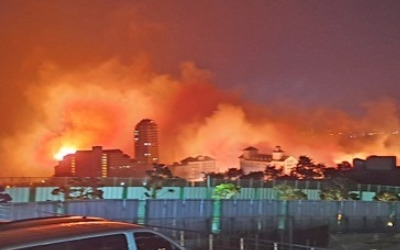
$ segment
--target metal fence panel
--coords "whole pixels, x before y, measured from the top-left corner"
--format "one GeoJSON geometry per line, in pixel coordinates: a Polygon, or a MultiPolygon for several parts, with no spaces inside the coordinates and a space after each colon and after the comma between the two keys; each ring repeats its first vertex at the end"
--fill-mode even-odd
{"type": "Polygon", "coordinates": [[[13,199],[12,202],[29,202],[30,188],[28,187],[13,187],[15,188],[10,188],[6,189],[6,191],[12,198],[13,199]]]}
{"type": "Polygon", "coordinates": [[[186,199],[204,199],[211,198],[212,194],[213,188],[201,187],[183,187],[183,197],[186,199]]]}
{"type": "Polygon", "coordinates": [[[221,216],[227,217],[244,216],[258,216],[263,215],[278,216],[278,203],[281,201],[275,200],[221,200],[221,216]]]}
{"type": "Polygon", "coordinates": [[[5,203],[0,205],[0,220],[17,220],[21,219],[41,217],[48,216],[52,216],[57,214],[57,202],[46,202],[42,203],[38,202],[31,202],[27,203],[5,203]]]}
{"type": "Polygon", "coordinates": [[[104,199],[123,199],[123,193],[124,187],[102,187],[98,189],[102,190],[104,192],[103,195],[104,199]]]}
{"type": "Polygon", "coordinates": [[[275,219],[279,214],[279,201],[275,200],[221,200],[220,225],[222,231],[231,233],[248,232],[256,232],[272,230],[276,225],[275,219]]]}
{"type": "Polygon", "coordinates": [[[157,199],[179,199],[181,198],[180,187],[163,187],[163,188],[157,191],[157,199]]]}
{"type": "Polygon", "coordinates": [[[214,200],[210,199],[206,200],[196,199],[192,200],[176,199],[152,200],[109,200],[93,200],[57,202],[56,201],[19,203],[15,202],[0,204],[0,220],[12,220],[61,214],[72,214],[103,217],[114,220],[143,223],[155,226],[174,228],[178,230],[190,230],[203,232],[218,231],[231,233],[266,232],[277,228],[278,224],[282,222],[279,218],[286,217],[288,222],[292,223],[294,228],[306,228],[329,224],[331,230],[338,232],[373,232],[387,230],[400,231],[400,222],[398,218],[400,213],[400,202],[391,202],[339,201],[312,201],[308,200],[300,201],[260,200],[214,200]]]}
{"type": "Polygon", "coordinates": [[[66,214],[80,215],[87,216],[92,216],[109,218],[110,214],[107,213],[108,207],[111,207],[111,204],[107,204],[104,200],[91,200],[81,201],[78,200],[74,201],[68,201],[61,203],[64,205],[66,214]]]}
{"type": "Polygon", "coordinates": [[[360,196],[360,200],[367,201],[372,201],[374,196],[375,196],[376,193],[375,192],[367,191],[362,191],[360,196]]]}
{"type": "Polygon", "coordinates": [[[334,201],[324,201],[324,202],[312,200],[299,200],[295,201],[288,201],[288,213],[289,215],[294,217],[299,216],[329,216],[334,215],[337,213],[338,203],[334,201]]]}
{"type": "Polygon", "coordinates": [[[127,199],[146,199],[145,192],[147,192],[146,188],[142,187],[128,187],[127,190],[127,199]]]}
{"type": "Polygon", "coordinates": [[[65,212],[69,214],[91,216],[102,217],[107,218],[112,220],[125,221],[134,222],[132,221],[137,221],[138,209],[138,200],[88,200],[84,201],[68,201],[63,203],[65,206],[65,212]]]}
{"type": "MultiPolygon", "coordinates": [[[[270,186],[276,185],[284,183],[300,189],[307,194],[308,200],[319,200],[321,182],[299,181],[283,181],[261,182],[246,180],[241,180],[236,183],[242,185],[241,192],[234,196],[237,199],[277,199],[276,190],[270,186]]],[[[165,199],[207,199],[212,197],[214,186],[219,183],[225,183],[225,180],[212,181],[209,187],[203,186],[183,186],[163,187],[159,192],[158,198],[165,199]],[[175,192],[168,192],[171,188],[175,192]]],[[[17,187],[15,186],[7,188],[7,192],[12,196],[15,202],[44,201],[55,201],[64,199],[60,196],[50,194],[58,186],[32,186],[26,185],[17,187]]],[[[104,190],[104,199],[146,199],[144,193],[147,192],[142,183],[137,184],[133,178],[120,183],[116,186],[103,186],[98,188],[104,190]]],[[[400,192],[400,187],[369,185],[363,185],[359,184],[352,192],[359,193],[360,199],[366,201],[372,201],[377,191],[387,191],[400,192]]],[[[114,178],[109,180],[114,182],[114,178]]],[[[43,185],[51,183],[41,183],[43,185]]]]}
{"type": "Polygon", "coordinates": [[[212,200],[147,200],[147,224],[152,225],[157,225],[165,227],[173,227],[187,230],[208,231],[210,227],[210,223],[212,216],[212,200]]]}
{"type": "Polygon", "coordinates": [[[255,193],[255,188],[241,188],[239,193],[234,196],[236,200],[237,199],[254,199],[255,197],[256,191],[255,193]]]}
{"type": "Polygon", "coordinates": [[[137,222],[138,220],[138,206],[139,200],[111,200],[113,201],[106,200],[107,206],[107,211],[110,219],[113,220],[132,222],[137,222]]]}
{"type": "Polygon", "coordinates": [[[304,190],[301,190],[305,193],[306,193],[308,200],[320,200],[320,190],[312,189],[308,189],[304,190]]]}
{"type": "Polygon", "coordinates": [[[277,191],[275,189],[271,188],[257,188],[257,194],[255,198],[256,199],[266,200],[275,199],[277,196],[277,191]]]}
{"type": "MultiPolygon", "coordinates": [[[[182,198],[181,188],[179,187],[163,187],[163,188],[157,191],[157,199],[178,199],[182,198]]],[[[126,198],[129,199],[147,199],[150,195],[150,191],[148,190],[144,187],[128,187],[127,190],[126,198]]]]}
{"type": "Polygon", "coordinates": [[[36,187],[35,193],[35,197],[34,201],[56,201],[61,199],[61,197],[57,196],[51,194],[54,189],[59,187],[36,187]]]}

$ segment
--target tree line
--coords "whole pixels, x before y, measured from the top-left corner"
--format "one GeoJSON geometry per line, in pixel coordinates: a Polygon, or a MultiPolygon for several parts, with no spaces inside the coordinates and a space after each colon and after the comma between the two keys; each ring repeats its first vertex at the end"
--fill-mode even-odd
{"type": "Polygon", "coordinates": [[[346,161],[340,163],[335,167],[328,167],[321,163],[316,164],[310,157],[304,156],[300,156],[296,165],[291,171],[289,175],[285,174],[282,167],[278,167],[271,165],[266,165],[264,171],[251,172],[245,175],[242,170],[235,168],[231,168],[227,171],[223,173],[219,173],[213,172],[209,173],[205,173],[206,177],[217,179],[244,179],[267,180],[304,180],[323,179],[337,177],[342,175],[346,171],[350,170],[352,167],[350,163],[346,161]]]}

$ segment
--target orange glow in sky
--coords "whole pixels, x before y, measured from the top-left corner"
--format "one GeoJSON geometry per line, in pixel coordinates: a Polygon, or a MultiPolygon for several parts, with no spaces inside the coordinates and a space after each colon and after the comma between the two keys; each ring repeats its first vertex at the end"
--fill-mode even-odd
{"type": "Polygon", "coordinates": [[[216,159],[218,171],[239,167],[239,157],[247,146],[257,147],[260,153],[270,154],[277,144],[289,155],[297,157],[304,155],[310,157],[314,162],[332,166],[338,161],[352,161],[352,157],[366,157],[370,155],[396,155],[400,150],[400,134],[389,134],[400,129],[399,80],[399,66],[400,44],[394,43],[398,38],[400,1],[372,1],[349,4],[345,1],[322,3],[318,1],[276,1],[254,0],[251,5],[241,0],[227,6],[224,1],[163,1],[88,1],[30,1],[2,0],[0,11],[0,114],[0,177],[44,177],[54,175],[54,167],[63,156],[76,150],[90,150],[94,146],[101,146],[105,149],[119,149],[132,158],[134,154],[133,128],[141,119],[153,119],[159,127],[160,163],[172,164],[188,157],[207,156],[216,159]],[[352,133],[366,133],[383,130],[385,134],[348,139],[352,133]]]}
{"type": "Polygon", "coordinates": [[[55,153],[53,157],[55,157],[53,158],[59,161],[63,159],[63,157],[69,154],[73,154],[78,150],[74,147],[69,146],[65,146],[61,148],[60,149],[57,153],[55,153]]]}

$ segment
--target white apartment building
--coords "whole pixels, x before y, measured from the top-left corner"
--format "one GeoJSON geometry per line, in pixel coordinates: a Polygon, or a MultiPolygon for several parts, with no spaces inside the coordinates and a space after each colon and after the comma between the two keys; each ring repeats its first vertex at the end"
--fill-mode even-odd
{"type": "Polygon", "coordinates": [[[276,146],[272,153],[273,154],[260,154],[257,148],[249,146],[243,150],[243,154],[239,157],[240,161],[240,167],[243,171],[244,174],[248,174],[252,172],[256,172],[260,171],[264,172],[267,166],[274,166],[278,169],[281,168],[284,175],[289,175],[293,168],[297,165],[298,161],[295,157],[286,155],[284,153],[280,146],[276,146]]]}
{"type": "Polygon", "coordinates": [[[174,176],[178,177],[183,178],[190,181],[203,181],[204,179],[205,173],[216,172],[216,160],[210,157],[206,156],[198,156],[196,157],[189,157],[182,160],[180,164],[176,164],[169,166],[169,167],[172,172],[174,176]]]}

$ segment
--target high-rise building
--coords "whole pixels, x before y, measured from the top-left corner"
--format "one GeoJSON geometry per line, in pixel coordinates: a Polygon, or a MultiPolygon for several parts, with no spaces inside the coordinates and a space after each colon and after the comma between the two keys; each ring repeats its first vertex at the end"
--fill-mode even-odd
{"type": "Polygon", "coordinates": [[[153,120],[147,119],[143,119],[136,125],[134,133],[134,138],[135,160],[140,164],[154,164],[159,162],[158,139],[158,129],[157,125],[153,120]]]}

